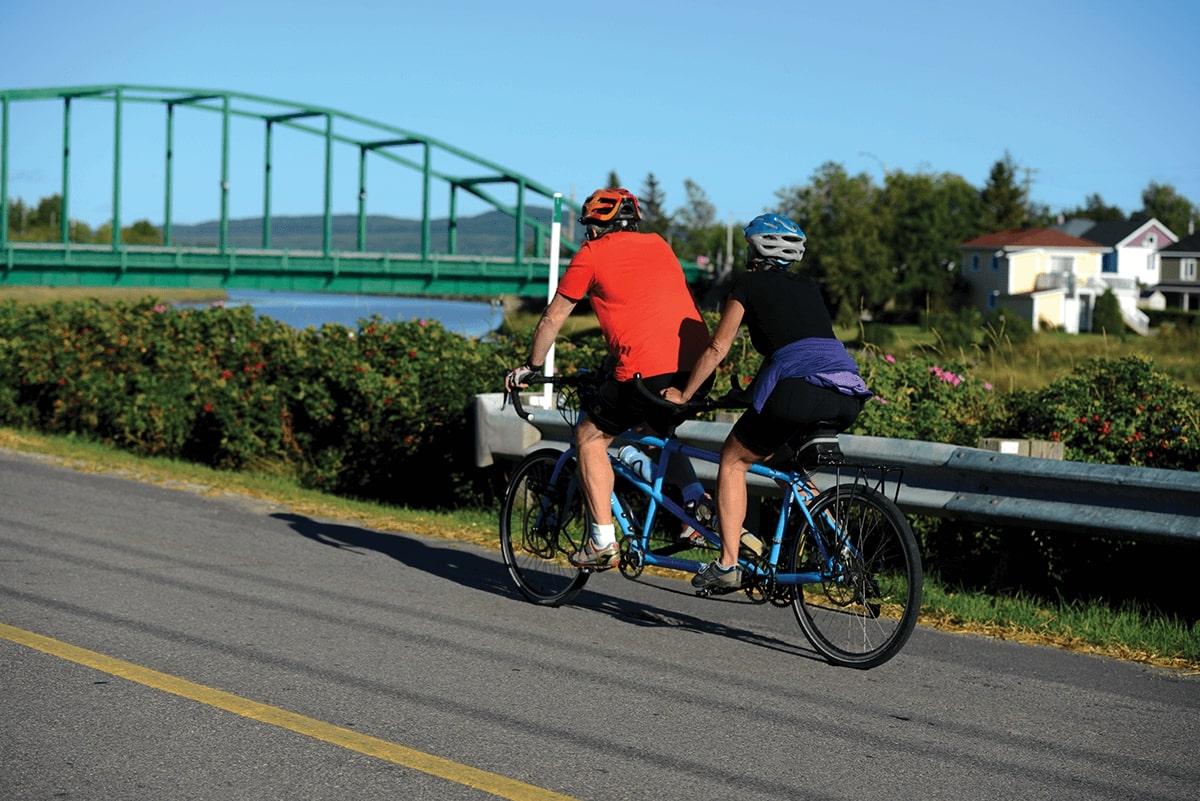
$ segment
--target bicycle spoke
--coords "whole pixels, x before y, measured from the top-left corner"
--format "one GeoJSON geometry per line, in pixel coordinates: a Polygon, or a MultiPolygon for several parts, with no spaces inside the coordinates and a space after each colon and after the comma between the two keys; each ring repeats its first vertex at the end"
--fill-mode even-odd
{"type": "Polygon", "coordinates": [[[863,668],[874,667],[895,655],[909,637],[918,617],[923,577],[915,541],[902,513],[892,502],[878,492],[862,486],[844,486],[825,491],[812,506],[815,527],[805,524],[793,558],[796,571],[819,573],[823,581],[797,590],[792,601],[797,620],[816,649],[836,664],[863,668]]]}
{"type": "Polygon", "coordinates": [[[524,596],[535,603],[553,606],[569,602],[585,584],[589,575],[569,563],[568,556],[582,547],[588,524],[572,458],[554,475],[561,453],[554,450],[543,450],[530,455],[516,470],[506,493],[501,515],[500,535],[503,558],[518,588],[524,596]]]}

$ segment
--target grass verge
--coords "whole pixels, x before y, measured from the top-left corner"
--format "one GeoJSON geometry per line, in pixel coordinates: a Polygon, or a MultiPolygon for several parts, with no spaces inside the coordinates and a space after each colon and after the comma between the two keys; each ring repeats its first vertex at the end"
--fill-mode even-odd
{"type": "MultiPolygon", "coordinates": [[[[1101,604],[1055,603],[1023,596],[1001,597],[949,589],[930,576],[926,581],[921,625],[946,631],[979,635],[1098,655],[1200,675],[1200,631],[1177,618],[1134,607],[1113,610],[1101,604]]],[[[171,488],[217,497],[228,494],[241,495],[285,506],[298,513],[349,521],[373,529],[414,533],[497,548],[495,509],[475,508],[443,512],[387,506],[341,498],[302,488],[287,479],[261,474],[222,472],[188,462],[140,457],[74,437],[59,437],[0,428],[0,448],[38,455],[77,470],[108,473],[171,488]]]]}

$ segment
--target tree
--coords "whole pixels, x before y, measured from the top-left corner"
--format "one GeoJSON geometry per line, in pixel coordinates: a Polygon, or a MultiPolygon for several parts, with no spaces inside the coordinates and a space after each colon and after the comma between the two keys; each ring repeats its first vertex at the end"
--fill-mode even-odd
{"type": "Polygon", "coordinates": [[[876,198],[876,213],[880,239],[888,251],[888,268],[895,283],[894,309],[906,318],[922,310],[946,311],[950,309],[959,256],[958,245],[981,232],[978,225],[981,203],[978,191],[959,175],[908,174],[897,170],[886,174],[885,185],[876,198]]]}
{"type": "Polygon", "coordinates": [[[703,257],[709,260],[709,264],[716,264],[723,256],[726,240],[725,228],[716,224],[716,210],[703,189],[693,181],[689,179],[684,182],[687,203],[673,213],[672,244],[681,259],[698,260],[703,257]]]}
{"type": "Polygon", "coordinates": [[[665,195],[653,172],[647,175],[639,196],[643,219],[639,227],[642,231],[656,233],[666,238],[672,225],[672,215],[668,214],[665,208],[665,195]]]}
{"type": "Polygon", "coordinates": [[[1084,206],[1062,211],[1062,216],[1066,219],[1089,219],[1097,222],[1114,221],[1122,221],[1126,219],[1125,213],[1118,207],[1106,204],[1100,194],[1092,194],[1087,197],[1084,206]]]}
{"type": "Polygon", "coordinates": [[[1111,289],[1107,289],[1104,294],[1096,299],[1093,311],[1093,317],[1092,332],[1097,333],[1105,333],[1110,336],[1121,338],[1125,337],[1125,326],[1118,301],[1111,289]]]}
{"type": "Polygon", "coordinates": [[[875,314],[881,312],[894,293],[894,280],[889,269],[889,250],[880,238],[880,229],[874,212],[877,189],[867,173],[849,176],[842,165],[828,161],[819,168],[808,185],[778,191],[779,211],[797,222],[806,233],[808,244],[802,267],[820,282],[839,324],[852,324],[859,319],[860,309],[875,314]]]}
{"type": "Polygon", "coordinates": [[[17,198],[8,200],[8,232],[10,236],[23,233],[26,230],[27,222],[30,216],[30,210],[21,198],[17,198]]]}
{"type": "Polygon", "coordinates": [[[979,194],[983,206],[980,220],[984,231],[991,232],[1006,230],[1019,227],[1027,218],[1025,190],[1018,185],[1016,175],[1018,168],[1011,155],[1006,151],[1003,159],[996,161],[990,172],[988,181],[979,194]]]}
{"type": "Polygon", "coordinates": [[[607,182],[606,188],[621,188],[623,185],[620,180],[616,171],[614,170],[609,172],[607,182]]]}
{"type": "Polygon", "coordinates": [[[134,222],[131,226],[122,229],[121,242],[132,245],[162,245],[163,239],[161,231],[148,220],[143,219],[134,222]]]}
{"type": "Polygon", "coordinates": [[[1177,193],[1173,186],[1161,185],[1152,181],[1142,193],[1143,209],[1130,216],[1133,221],[1144,221],[1155,217],[1178,236],[1182,237],[1187,235],[1189,221],[1200,215],[1200,210],[1187,199],[1177,193]]]}

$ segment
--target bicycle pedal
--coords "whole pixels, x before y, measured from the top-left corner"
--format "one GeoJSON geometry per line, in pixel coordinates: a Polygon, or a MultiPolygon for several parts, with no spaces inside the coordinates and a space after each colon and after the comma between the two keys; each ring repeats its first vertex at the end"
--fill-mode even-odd
{"type": "Polygon", "coordinates": [[[696,596],[703,598],[721,595],[725,595],[742,591],[743,587],[708,587],[696,591],[696,596]]]}

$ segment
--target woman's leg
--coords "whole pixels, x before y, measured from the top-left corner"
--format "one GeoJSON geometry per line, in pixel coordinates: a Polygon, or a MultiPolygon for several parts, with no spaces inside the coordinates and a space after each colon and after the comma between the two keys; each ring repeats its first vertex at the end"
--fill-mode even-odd
{"type": "Polygon", "coordinates": [[[717,501],[722,550],[720,563],[726,567],[738,564],[740,540],[748,506],[747,471],[761,458],[744,446],[732,433],[727,437],[721,451],[718,469],[717,501]]]}

